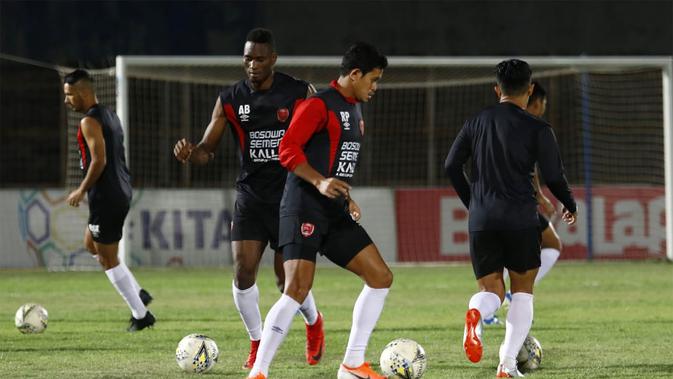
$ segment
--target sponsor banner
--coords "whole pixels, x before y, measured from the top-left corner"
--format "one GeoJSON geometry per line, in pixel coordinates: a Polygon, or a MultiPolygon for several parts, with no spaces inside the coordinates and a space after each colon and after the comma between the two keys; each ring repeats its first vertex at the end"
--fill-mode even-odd
{"type": "MultiPolygon", "coordinates": [[[[665,256],[665,211],[664,188],[652,186],[600,186],[592,188],[592,238],[594,257],[601,259],[637,259],[665,256]]],[[[401,189],[396,191],[396,209],[398,236],[398,261],[405,262],[469,260],[469,242],[467,229],[468,213],[453,189],[442,189],[401,189]]],[[[573,191],[578,204],[579,219],[575,226],[569,226],[560,221],[560,210],[562,206],[547,192],[548,197],[554,202],[558,210],[552,221],[563,242],[562,259],[581,259],[587,256],[589,217],[585,200],[585,189],[576,187],[573,191]]]]}
{"type": "MultiPolygon", "coordinates": [[[[127,263],[133,266],[228,266],[232,262],[230,238],[231,222],[235,199],[235,190],[173,190],[149,189],[135,190],[131,208],[123,231],[128,241],[127,263]]],[[[1,222],[0,268],[18,267],[46,267],[53,270],[78,269],[99,269],[98,263],[83,247],[83,238],[88,218],[88,204],[85,200],[78,208],[69,207],[65,201],[68,194],[61,189],[32,190],[0,190],[0,208],[5,216],[1,222]]],[[[351,193],[363,211],[362,222],[386,260],[395,260],[397,243],[395,236],[393,190],[360,188],[351,193]]],[[[272,264],[273,254],[268,247],[263,259],[263,264],[272,264]]],[[[327,262],[322,257],[318,262],[327,262]]]]}

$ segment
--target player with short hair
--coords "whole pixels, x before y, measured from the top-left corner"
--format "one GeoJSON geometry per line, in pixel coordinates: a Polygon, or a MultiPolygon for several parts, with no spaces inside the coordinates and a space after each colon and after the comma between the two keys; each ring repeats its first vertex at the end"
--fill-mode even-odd
{"type": "MultiPolygon", "coordinates": [[[[275,271],[278,287],[282,291],[284,280],[281,252],[278,243],[279,205],[288,172],[279,164],[278,146],[289,125],[298,104],[315,91],[311,84],[274,70],[277,57],[271,30],[257,27],[248,33],[244,47],[243,62],[247,78],[238,82],[224,90],[218,96],[210,122],[200,142],[196,146],[183,138],[176,143],[173,152],[179,161],[203,165],[212,160],[228,124],[240,152],[240,171],[236,184],[237,193],[231,234],[234,268],[234,279],[232,285],[233,299],[251,340],[250,351],[243,367],[249,369],[253,367],[262,333],[262,321],[259,309],[259,290],[255,282],[261,258],[267,243],[275,252],[275,271]]],[[[312,293],[308,293],[299,309],[306,323],[306,359],[311,366],[318,363],[324,349],[323,317],[317,310],[312,293]]]]}
{"type": "Polygon", "coordinates": [[[118,260],[118,244],[121,239],[124,221],[129,211],[132,194],[129,171],[126,165],[121,122],[113,111],[99,103],[95,93],[92,77],[84,70],[78,69],[64,76],[64,85],[65,103],[75,111],[85,115],[80,122],[77,137],[80,156],[80,166],[84,174],[84,178],[79,187],[68,195],[66,202],[73,207],[78,207],[86,194],[88,198],[89,208],[88,226],[85,230],[84,245],[99,261],[110,281],[129,306],[132,313],[128,330],[132,332],[152,326],[155,322],[155,317],[146,307],[152,299],[151,295],[141,288],[127,266],[118,260]]]}
{"type": "Polygon", "coordinates": [[[509,269],[512,298],[507,315],[505,338],[500,350],[500,359],[496,377],[524,376],[517,370],[516,357],[530,329],[533,315],[533,293],[534,281],[540,265],[540,236],[536,197],[531,175],[536,162],[549,189],[564,205],[563,220],[572,226],[576,219],[576,205],[567,181],[555,136],[549,124],[525,111],[533,87],[531,83],[532,71],[526,62],[516,59],[501,61],[496,67],[496,92],[501,102],[483,110],[465,123],[455,140],[446,159],[445,168],[460,198],[469,210],[470,253],[474,271],[480,291],[470,298],[465,324],[463,347],[469,360],[473,362],[480,361],[483,351],[481,339],[481,316],[492,314],[499,308],[504,297],[503,268],[509,269]],[[469,184],[462,166],[471,158],[469,184]]]}
{"type": "Polygon", "coordinates": [[[382,311],[385,299],[392,283],[393,275],[363,227],[357,223],[361,216],[361,210],[349,194],[351,181],[357,165],[364,128],[360,103],[369,101],[376,91],[378,82],[387,66],[387,59],[370,44],[356,42],[343,56],[339,78],[331,82],[330,87],[321,91],[300,105],[280,146],[280,163],[290,171],[281,203],[279,243],[282,247],[286,277],[284,293],[267,314],[257,360],[248,378],[267,378],[270,365],[291,324],[292,317],[311,289],[315,275],[316,255],[319,251],[335,263],[361,277],[366,282],[354,306],[352,326],[344,360],[338,371],[338,379],[359,378],[379,379],[384,377],[374,372],[365,360],[365,352],[369,338],[382,311]]]}
{"type": "MultiPolygon", "coordinates": [[[[540,256],[541,264],[535,279],[536,286],[542,278],[550,271],[560,256],[562,245],[560,238],[549,218],[556,212],[554,206],[542,191],[538,171],[536,166],[534,173],[533,183],[537,201],[543,212],[538,211],[539,229],[541,233],[541,252],[540,256]]],[[[529,98],[526,111],[539,118],[543,116],[546,110],[547,97],[546,92],[539,82],[533,81],[533,91],[529,98]]],[[[501,323],[495,315],[488,317],[484,315],[483,323],[487,325],[497,324],[501,323]]],[[[505,299],[503,303],[503,309],[511,299],[511,292],[507,291],[505,295],[505,299]]],[[[508,272],[504,269],[504,280],[508,279],[508,272]]]]}

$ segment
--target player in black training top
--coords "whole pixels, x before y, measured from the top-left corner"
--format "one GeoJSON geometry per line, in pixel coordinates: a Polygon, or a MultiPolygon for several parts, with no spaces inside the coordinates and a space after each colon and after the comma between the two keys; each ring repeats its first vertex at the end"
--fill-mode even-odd
{"type": "MultiPolygon", "coordinates": [[[[234,140],[240,150],[240,171],[236,184],[237,194],[231,234],[234,266],[235,271],[232,286],[233,298],[251,340],[250,352],[243,366],[251,369],[255,361],[262,331],[262,320],[258,305],[259,291],[256,285],[256,276],[261,258],[267,242],[275,252],[275,270],[278,288],[282,291],[284,284],[284,275],[278,240],[279,205],[287,174],[286,170],[279,164],[278,146],[289,125],[298,104],[315,91],[310,84],[274,70],[277,57],[274,47],[272,32],[266,29],[258,28],[249,32],[244,47],[243,63],[247,79],[239,81],[219,94],[208,126],[200,143],[196,146],[183,138],[174,146],[174,154],[179,161],[202,165],[208,163],[213,158],[228,123],[234,140]]],[[[306,360],[311,365],[318,364],[324,348],[324,338],[322,316],[317,310],[313,296],[309,293],[300,309],[306,323],[306,360]]]]}
{"type": "Polygon", "coordinates": [[[371,45],[359,43],[352,46],[343,57],[340,77],[331,83],[329,88],[318,93],[300,105],[280,146],[280,163],[290,171],[281,202],[279,243],[283,250],[286,284],[284,293],[271,309],[266,318],[257,360],[248,378],[266,379],[273,357],[288,331],[294,314],[310,291],[314,279],[316,255],[318,250],[335,263],[353,272],[364,280],[365,285],[355,304],[352,327],[343,363],[337,374],[339,379],[354,378],[385,378],[373,371],[364,359],[368,341],[382,310],[392,279],[392,274],[365,230],[357,222],[361,216],[360,207],[349,197],[350,183],[356,169],[365,128],[359,103],[369,101],[377,89],[377,83],[387,65],[387,59],[371,45]]]}
{"type": "Polygon", "coordinates": [[[480,360],[483,352],[480,323],[481,315],[491,315],[499,308],[504,296],[503,268],[509,269],[512,298],[508,313],[505,338],[501,349],[497,377],[523,376],[516,369],[516,357],[531,326],[533,311],[533,292],[534,280],[540,265],[540,235],[536,196],[532,180],[536,161],[540,172],[550,190],[564,204],[563,221],[574,225],[576,218],[576,205],[566,179],[558,147],[550,125],[525,111],[532,90],[530,66],[524,61],[513,59],[499,63],[496,68],[496,92],[500,100],[499,104],[487,108],[466,122],[456,138],[446,159],[445,168],[459,196],[469,211],[470,255],[480,291],[471,297],[466,317],[463,347],[469,360],[476,363],[480,360]],[[471,158],[471,175],[468,182],[462,167],[471,158]]]}
{"type": "Polygon", "coordinates": [[[128,330],[134,331],[143,329],[155,323],[155,318],[145,307],[153,298],[139,286],[135,278],[126,265],[118,260],[118,243],[121,239],[124,221],[128,212],[132,195],[129,172],[125,160],[122,126],[116,114],[106,107],[98,103],[91,76],[85,70],[76,70],[64,77],[65,103],[75,111],[84,114],[79,126],[77,137],[80,156],[80,164],[84,174],[84,179],[78,188],[69,194],[67,201],[70,206],[78,207],[86,193],[88,197],[89,211],[88,225],[85,231],[84,244],[88,251],[95,255],[104,269],[110,281],[127,303],[132,313],[128,330]]]}

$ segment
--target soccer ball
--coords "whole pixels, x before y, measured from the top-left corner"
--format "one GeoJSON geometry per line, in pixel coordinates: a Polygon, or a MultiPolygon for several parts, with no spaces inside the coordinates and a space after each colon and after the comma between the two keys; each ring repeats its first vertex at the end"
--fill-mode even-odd
{"type": "Polygon", "coordinates": [[[413,340],[401,338],[392,341],[386,345],[380,357],[380,366],[384,375],[390,378],[417,379],[421,378],[426,370],[427,362],[425,352],[422,346],[413,340]]]}
{"type": "Polygon", "coordinates": [[[183,370],[188,372],[201,373],[207,372],[214,366],[218,359],[219,351],[215,342],[210,338],[204,335],[196,334],[191,334],[184,337],[179,343],[176,350],[176,360],[179,367],[183,370]]]}
{"type": "Polygon", "coordinates": [[[48,313],[46,309],[38,304],[28,303],[20,306],[15,315],[15,324],[20,333],[29,334],[41,333],[47,328],[48,318],[48,313]]]}
{"type": "Polygon", "coordinates": [[[531,371],[537,369],[540,365],[543,354],[542,348],[539,342],[535,337],[528,335],[525,340],[518,354],[517,359],[517,364],[520,371],[531,371]]]}

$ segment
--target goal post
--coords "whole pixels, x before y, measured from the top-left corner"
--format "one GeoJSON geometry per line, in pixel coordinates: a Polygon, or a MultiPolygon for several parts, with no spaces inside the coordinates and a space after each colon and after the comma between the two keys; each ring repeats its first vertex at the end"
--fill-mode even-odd
{"type": "MultiPolygon", "coordinates": [[[[568,232],[580,235],[586,255],[571,253],[570,257],[592,257],[593,249],[613,249],[613,233],[624,232],[627,246],[638,232],[646,236],[648,249],[626,247],[624,257],[652,257],[640,250],[656,251],[661,246],[660,256],[673,260],[673,65],[671,57],[521,57],[533,67],[533,77],[546,84],[550,100],[548,116],[553,126],[564,125],[557,133],[571,183],[579,192],[584,208],[580,219],[588,223],[568,232]],[[657,209],[660,195],[649,195],[646,201],[636,195],[615,205],[613,193],[647,192],[650,186],[662,189],[664,205],[657,209]],[[653,236],[659,208],[664,208],[663,243],[653,236]],[[607,200],[596,201],[596,196],[604,196],[607,200]],[[648,203],[641,208],[632,203],[648,203]]],[[[415,190],[451,188],[442,171],[442,160],[464,119],[495,100],[493,93],[493,66],[508,57],[416,57],[392,56],[374,102],[364,106],[369,136],[374,135],[362,159],[357,185],[367,187],[388,187],[394,192],[395,206],[399,206],[405,190],[415,190]]],[[[219,89],[243,78],[242,59],[237,56],[118,56],[116,61],[117,111],[126,132],[128,165],[143,188],[232,188],[237,171],[236,151],[230,146],[223,147],[222,160],[214,169],[179,172],[169,162],[171,153],[153,144],[170,144],[170,140],[147,139],[150,134],[175,136],[186,131],[192,139],[201,137],[219,89]],[[139,125],[139,114],[143,111],[150,115],[139,125]],[[177,126],[175,120],[190,121],[191,126],[177,126]],[[137,144],[148,144],[145,152],[137,144]]],[[[277,69],[309,81],[321,89],[338,75],[340,57],[280,56],[277,63],[277,69]]],[[[394,228],[396,245],[403,250],[405,237],[419,233],[398,221],[394,228]]],[[[402,261],[432,261],[419,250],[402,261]]],[[[129,241],[123,241],[121,249],[129,255],[129,241]]],[[[429,239],[437,238],[437,231],[426,232],[429,239]]],[[[440,260],[454,259],[439,251],[440,260]]],[[[429,220],[424,218],[409,223],[421,224],[429,220]]],[[[413,249],[422,249],[418,243],[410,243],[413,249]]]]}

